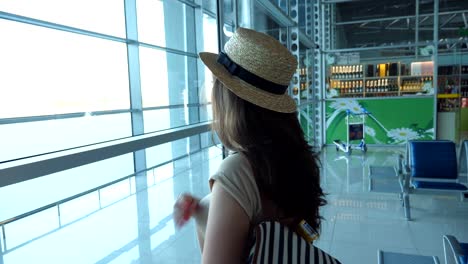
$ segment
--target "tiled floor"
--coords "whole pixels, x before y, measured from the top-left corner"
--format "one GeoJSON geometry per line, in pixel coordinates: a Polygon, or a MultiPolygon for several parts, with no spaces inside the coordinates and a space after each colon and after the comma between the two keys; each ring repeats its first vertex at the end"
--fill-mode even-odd
{"type": "MultiPolygon", "coordinates": [[[[3,253],[0,257],[0,264],[49,263],[200,263],[200,255],[193,221],[180,230],[175,230],[171,215],[173,202],[180,193],[187,191],[202,196],[209,192],[207,179],[217,168],[221,160],[219,149],[213,148],[208,151],[160,168],[133,181],[130,188],[119,186],[108,189],[107,204],[92,193],[61,207],[61,215],[57,218],[57,209],[53,208],[5,226],[4,230],[0,230],[0,238],[5,237],[1,242],[3,253]]],[[[443,264],[442,234],[453,234],[462,241],[468,241],[468,201],[460,202],[459,197],[442,195],[411,195],[413,221],[406,221],[398,195],[394,193],[396,181],[392,178],[375,179],[380,192],[369,191],[368,165],[391,166],[396,164],[397,155],[404,151],[399,147],[386,148],[370,147],[366,156],[356,151],[349,157],[335,151],[334,147],[327,147],[322,153],[322,185],[327,195],[328,204],[321,210],[324,218],[321,236],[316,245],[336,257],[343,263],[377,263],[377,250],[428,255],[437,255],[443,264]]]]}

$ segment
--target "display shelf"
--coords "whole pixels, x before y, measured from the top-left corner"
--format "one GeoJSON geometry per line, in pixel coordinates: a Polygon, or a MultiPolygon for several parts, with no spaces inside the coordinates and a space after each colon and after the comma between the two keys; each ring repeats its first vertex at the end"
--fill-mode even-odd
{"type": "Polygon", "coordinates": [[[397,91],[378,91],[372,92],[366,91],[366,94],[394,94],[399,92],[397,91]]]}
{"type": "Polygon", "coordinates": [[[402,90],[404,91],[400,91],[400,93],[421,93],[425,91],[423,90],[402,90]]]}
{"type": "Polygon", "coordinates": [[[364,79],[362,78],[341,78],[343,79],[337,78],[330,78],[330,80],[335,81],[361,81],[364,79]]]}
{"type": "Polygon", "coordinates": [[[347,95],[360,96],[358,95],[363,96],[363,93],[340,93],[343,95],[347,95]]]}
{"type": "Polygon", "coordinates": [[[405,94],[429,95],[433,95],[433,76],[428,74],[420,74],[423,73],[432,72],[432,62],[422,62],[420,66],[413,63],[409,64],[398,62],[392,62],[371,64],[333,65],[329,66],[327,71],[328,77],[327,98],[339,98],[348,97],[355,94],[343,91],[350,89],[351,90],[357,89],[364,97],[374,97],[381,95],[386,97],[391,96],[401,96],[405,94]],[[412,72],[414,75],[407,75],[412,72]],[[360,89],[365,89],[361,93],[360,89]]]}
{"type": "Polygon", "coordinates": [[[368,80],[372,80],[387,79],[398,79],[398,76],[385,76],[381,77],[365,77],[364,79],[368,80]]]}
{"type": "Polygon", "coordinates": [[[437,98],[442,99],[442,98],[449,99],[449,98],[452,99],[459,98],[460,96],[460,94],[439,94],[438,93],[437,98]]]}
{"type": "Polygon", "coordinates": [[[401,75],[400,78],[429,78],[427,77],[431,78],[434,76],[432,75],[401,75]]]}

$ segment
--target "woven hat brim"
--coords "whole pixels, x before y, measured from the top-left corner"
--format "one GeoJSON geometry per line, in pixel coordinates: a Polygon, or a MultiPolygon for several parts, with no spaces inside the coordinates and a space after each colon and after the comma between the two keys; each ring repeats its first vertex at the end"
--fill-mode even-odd
{"type": "Polygon", "coordinates": [[[292,113],[296,111],[297,107],[295,102],[287,93],[280,95],[270,93],[262,90],[242,80],[236,76],[231,75],[225,68],[225,67],[217,62],[218,54],[206,52],[201,52],[199,55],[204,64],[208,67],[218,80],[225,85],[228,89],[241,98],[256,105],[273,111],[284,113],[292,113]]]}

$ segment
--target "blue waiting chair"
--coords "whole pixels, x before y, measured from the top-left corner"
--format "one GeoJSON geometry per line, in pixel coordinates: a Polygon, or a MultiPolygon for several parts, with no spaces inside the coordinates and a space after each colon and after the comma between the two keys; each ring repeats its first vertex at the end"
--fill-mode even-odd
{"type": "Polygon", "coordinates": [[[399,179],[401,190],[401,196],[405,210],[405,216],[409,221],[411,218],[409,196],[412,193],[424,193],[451,192],[460,194],[463,201],[464,195],[468,190],[466,185],[460,183],[458,173],[456,147],[453,142],[445,140],[426,140],[422,141],[414,140],[407,143],[406,159],[403,166],[399,179]]]}
{"type": "Polygon", "coordinates": [[[468,262],[468,243],[460,243],[454,236],[450,235],[444,235],[443,238],[444,253],[445,261],[446,264],[467,264],[468,262]]]}
{"type": "Polygon", "coordinates": [[[378,264],[440,264],[439,260],[437,256],[427,256],[412,254],[401,253],[395,252],[391,252],[382,250],[378,250],[378,264]]]}
{"type": "Polygon", "coordinates": [[[461,142],[460,146],[459,165],[459,171],[460,175],[462,175],[466,177],[468,177],[468,140],[465,140],[461,142]]]}

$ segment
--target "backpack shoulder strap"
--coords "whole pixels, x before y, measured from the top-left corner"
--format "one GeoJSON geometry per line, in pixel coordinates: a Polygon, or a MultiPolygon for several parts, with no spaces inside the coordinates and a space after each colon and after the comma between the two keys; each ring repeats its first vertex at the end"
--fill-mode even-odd
{"type": "Polygon", "coordinates": [[[265,221],[260,223],[255,227],[254,232],[255,240],[251,248],[247,263],[258,263],[262,264],[271,263],[286,263],[309,264],[336,264],[340,262],[319,248],[308,242],[291,229],[277,221],[265,221]]]}

